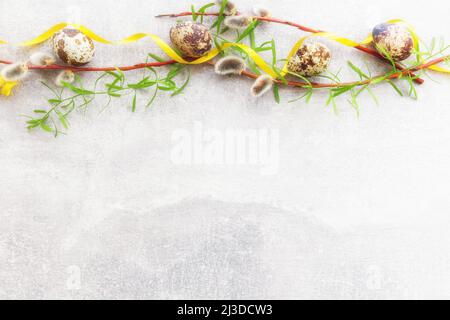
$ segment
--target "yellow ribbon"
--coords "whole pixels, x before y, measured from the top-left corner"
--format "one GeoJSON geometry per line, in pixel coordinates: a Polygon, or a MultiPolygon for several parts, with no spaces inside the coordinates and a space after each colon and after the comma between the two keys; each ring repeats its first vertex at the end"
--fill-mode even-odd
{"type": "Polygon", "coordinates": [[[430,66],[426,69],[432,70],[438,72],[450,74],[450,69],[446,69],[438,66],[430,66]]]}
{"type": "Polygon", "coordinates": [[[126,44],[136,42],[144,38],[149,38],[153,41],[173,60],[179,63],[184,64],[195,65],[202,64],[211,60],[217,56],[222,51],[231,47],[238,47],[249,55],[250,58],[266,73],[275,78],[277,77],[276,72],[265,62],[263,58],[252,49],[246,45],[235,43],[226,43],[222,45],[221,49],[216,48],[212,50],[206,55],[193,61],[188,61],[183,58],[177,53],[165,42],[159,37],[153,34],[139,33],[115,42],[105,39],[86,27],[78,24],[61,23],[54,26],[34,39],[21,43],[20,46],[30,46],[39,44],[44,42],[51,38],[55,33],[69,26],[73,27],[83,33],[88,37],[95,41],[105,44],[115,44],[113,45],[126,44]]]}
{"type": "MultiPolygon", "coordinates": [[[[119,41],[112,41],[105,39],[83,25],[67,23],[63,22],[56,25],[34,39],[18,44],[22,46],[30,46],[40,44],[48,40],[57,32],[69,26],[77,29],[93,40],[105,44],[115,44],[115,45],[132,43],[148,37],[153,41],[173,60],[182,64],[198,65],[209,61],[216,57],[221,51],[231,47],[237,47],[244,51],[256,64],[263,71],[274,78],[280,77],[264,60],[261,56],[248,46],[236,43],[225,43],[220,49],[216,48],[211,51],[206,55],[193,61],[188,61],[184,59],[179,55],[166,43],[156,35],[143,33],[138,33],[119,41]]],[[[324,37],[349,47],[355,47],[362,44],[365,45],[370,44],[374,39],[370,36],[360,43],[351,40],[328,32],[319,32],[304,37],[299,40],[291,50],[286,60],[288,61],[292,58],[307,39],[311,37],[324,37]]],[[[405,25],[413,37],[415,49],[419,52],[419,38],[413,27],[405,21],[398,19],[393,20],[389,20],[388,23],[400,23],[405,25]]],[[[437,66],[427,68],[439,72],[450,73],[450,70],[437,66]]],[[[281,76],[285,76],[288,73],[287,62],[282,69],[281,76]]]]}
{"type": "Polygon", "coordinates": [[[4,80],[1,76],[0,78],[0,95],[6,96],[10,96],[14,87],[18,85],[18,82],[12,82],[4,80]]]}

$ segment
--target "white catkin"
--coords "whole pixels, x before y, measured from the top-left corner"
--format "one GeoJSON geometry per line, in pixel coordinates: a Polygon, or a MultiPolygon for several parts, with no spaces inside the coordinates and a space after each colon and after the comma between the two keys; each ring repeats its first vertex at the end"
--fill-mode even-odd
{"type": "Polygon", "coordinates": [[[27,76],[28,72],[28,66],[24,63],[15,63],[17,64],[12,64],[7,66],[2,69],[0,74],[3,79],[7,81],[14,82],[16,82],[22,80],[27,76]]]}
{"type": "Polygon", "coordinates": [[[235,56],[228,56],[219,60],[215,65],[215,72],[220,75],[233,75],[231,74],[239,75],[245,70],[246,66],[245,62],[242,58],[235,56]]]}
{"type": "Polygon", "coordinates": [[[260,97],[262,96],[270,90],[272,89],[273,85],[273,80],[270,76],[266,75],[261,75],[263,76],[258,77],[254,83],[251,89],[251,92],[252,96],[256,97],[260,97]]]}
{"type": "Polygon", "coordinates": [[[72,71],[68,70],[63,70],[65,71],[60,72],[55,80],[55,84],[60,87],[62,87],[65,85],[62,83],[66,83],[70,84],[73,83],[75,79],[75,75],[72,71]]]}
{"type": "Polygon", "coordinates": [[[265,7],[257,5],[253,7],[253,12],[255,15],[256,16],[266,18],[271,16],[271,14],[270,10],[265,7]]]}
{"type": "Polygon", "coordinates": [[[244,29],[248,27],[252,22],[254,20],[250,17],[246,16],[231,16],[226,18],[224,22],[225,26],[226,26],[231,29],[244,29]]]}
{"type": "Polygon", "coordinates": [[[31,55],[29,60],[32,65],[39,66],[47,66],[55,64],[56,60],[53,55],[47,53],[41,52],[37,52],[31,55]]]}
{"type": "MultiPolygon", "coordinates": [[[[233,2],[229,1],[228,0],[225,9],[225,13],[228,14],[235,14],[237,12],[237,8],[236,6],[233,2]]],[[[219,6],[221,7],[223,2],[223,0],[216,0],[215,3],[219,6]]]]}

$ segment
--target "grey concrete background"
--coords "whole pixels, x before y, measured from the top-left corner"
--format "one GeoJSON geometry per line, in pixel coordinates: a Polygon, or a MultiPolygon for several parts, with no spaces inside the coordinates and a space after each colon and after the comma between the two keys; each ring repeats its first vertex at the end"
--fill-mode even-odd
{"type": "MultiPolygon", "coordinates": [[[[282,89],[283,103],[276,105],[270,95],[259,100],[249,97],[249,80],[214,76],[208,67],[192,67],[193,79],[183,95],[173,98],[161,95],[152,109],[132,114],[125,103],[117,102],[100,115],[101,103],[84,114],[73,115],[68,135],[57,139],[25,130],[23,115],[44,104],[48,93],[39,83],[40,78],[49,79],[50,75],[34,74],[8,99],[0,98],[0,298],[139,298],[238,298],[450,298],[450,184],[450,102],[449,78],[437,75],[419,90],[419,101],[399,97],[386,85],[374,90],[381,98],[381,106],[375,106],[368,96],[363,98],[360,120],[343,100],[337,116],[323,105],[324,96],[319,96],[310,105],[286,103],[296,92],[282,89]],[[274,129],[280,132],[279,169],[276,175],[264,176],[253,166],[178,166],[171,161],[172,133],[180,129],[190,129],[197,120],[208,128],[222,130],[231,126],[243,129],[274,129]]],[[[76,18],[105,37],[117,39],[136,32],[152,32],[166,38],[173,21],[153,19],[157,13],[185,11],[192,2],[131,0],[122,2],[77,0],[73,2],[17,0],[0,2],[0,39],[26,40],[58,22],[76,18]]],[[[413,23],[424,39],[430,41],[433,36],[448,39],[450,6],[442,1],[427,1],[427,11],[421,2],[388,1],[381,0],[371,4],[359,1],[267,1],[257,1],[271,8],[274,15],[358,39],[363,39],[375,24],[393,18],[403,18],[413,23]]],[[[98,46],[95,65],[140,63],[148,51],[159,52],[152,43],[144,41],[125,47],[98,46]]],[[[303,33],[284,26],[265,25],[258,34],[258,39],[277,38],[280,53],[285,52],[303,33]]],[[[360,64],[366,60],[381,72],[383,66],[355,51],[330,43],[335,58],[331,69],[336,70],[349,59],[360,64]]],[[[13,60],[24,59],[30,52],[9,46],[0,46],[0,58],[13,60]]],[[[256,1],[236,1],[244,11],[249,11],[256,1]]]]}

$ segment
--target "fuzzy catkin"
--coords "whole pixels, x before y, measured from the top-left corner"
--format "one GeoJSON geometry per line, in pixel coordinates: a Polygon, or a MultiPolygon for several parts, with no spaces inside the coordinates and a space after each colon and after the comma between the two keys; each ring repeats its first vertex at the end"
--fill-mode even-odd
{"type": "Polygon", "coordinates": [[[226,26],[231,29],[244,29],[248,27],[252,22],[254,20],[250,17],[241,15],[243,16],[233,16],[227,17],[224,21],[225,26],[226,26]]]}
{"type": "Polygon", "coordinates": [[[32,65],[39,66],[47,66],[52,65],[56,63],[56,60],[54,56],[50,54],[42,52],[37,52],[31,55],[29,60],[32,65]]]}
{"type": "Polygon", "coordinates": [[[70,84],[73,83],[75,80],[75,73],[69,70],[65,70],[61,72],[60,72],[56,78],[55,80],[55,84],[59,87],[63,87],[65,82],[66,83],[70,84]]]}
{"type": "Polygon", "coordinates": [[[271,14],[270,10],[265,7],[257,5],[253,7],[253,12],[255,15],[256,16],[264,18],[270,17],[271,15],[271,14]]]}
{"type": "Polygon", "coordinates": [[[270,76],[266,75],[262,75],[256,79],[251,89],[251,92],[252,96],[256,97],[260,97],[262,96],[270,90],[272,89],[273,85],[273,80],[270,76]]]}
{"type": "Polygon", "coordinates": [[[239,75],[245,70],[246,66],[245,62],[242,58],[235,56],[228,56],[219,60],[215,65],[215,72],[220,75],[230,75],[232,74],[239,75]]]}
{"type": "MultiPolygon", "coordinates": [[[[227,3],[225,7],[225,13],[228,14],[235,14],[237,12],[237,8],[235,4],[233,2],[229,1],[227,1],[227,3]]],[[[221,7],[222,6],[224,1],[222,0],[216,0],[215,3],[219,6],[221,7]]]]}
{"type": "Polygon", "coordinates": [[[14,82],[16,82],[22,80],[27,76],[28,72],[28,68],[27,64],[23,63],[15,63],[17,64],[12,64],[7,66],[2,69],[0,74],[3,79],[7,81],[14,82]]]}

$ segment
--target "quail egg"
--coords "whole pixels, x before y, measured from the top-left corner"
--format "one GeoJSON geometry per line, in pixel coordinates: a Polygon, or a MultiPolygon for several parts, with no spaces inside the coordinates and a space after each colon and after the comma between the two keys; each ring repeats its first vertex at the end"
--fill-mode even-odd
{"type": "Polygon", "coordinates": [[[294,56],[289,60],[288,65],[288,70],[299,75],[307,77],[316,76],[323,72],[327,70],[331,60],[331,53],[329,49],[324,45],[316,42],[312,43],[303,44],[294,56]]]}
{"type": "Polygon", "coordinates": [[[373,40],[376,48],[382,55],[387,56],[391,58],[395,61],[401,61],[405,60],[411,56],[413,52],[414,48],[414,41],[412,36],[408,29],[404,25],[385,23],[383,23],[376,26],[373,30],[373,40]]]}
{"type": "Polygon", "coordinates": [[[51,42],[54,53],[64,62],[72,66],[82,66],[92,61],[95,53],[95,49],[93,41],[88,37],[77,29],[65,28],[54,35],[51,42]]]}
{"type": "Polygon", "coordinates": [[[213,42],[212,36],[207,27],[199,23],[189,22],[185,22],[175,25],[170,31],[170,37],[172,42],[185,56],[193,58],[198,58],[203,56],[209,52],[212,48],[213,42]]]}

